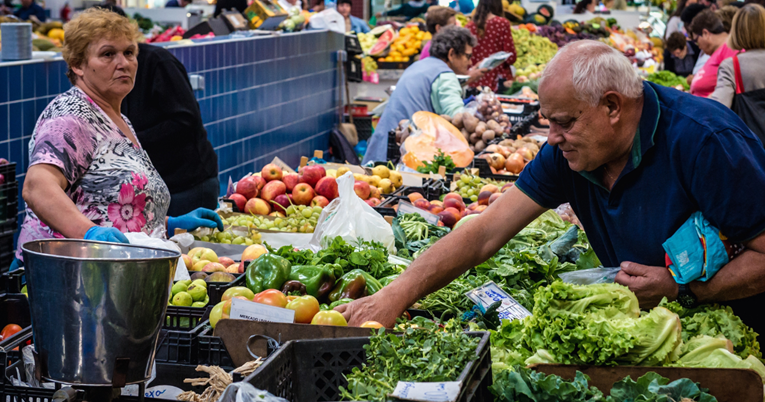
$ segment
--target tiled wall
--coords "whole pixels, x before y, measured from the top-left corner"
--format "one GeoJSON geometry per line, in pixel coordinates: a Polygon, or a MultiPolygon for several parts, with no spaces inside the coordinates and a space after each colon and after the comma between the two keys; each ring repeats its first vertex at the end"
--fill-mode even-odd
{"type": "MultiPolygon", "coordinates": [[[[219,157],[219,175],[222,189],[230,178],[237,180],[246,173],[258,170],[277,156],[292,166],[298,165],[300,157],[312,155],[314,150],[327,150],[330,130],[335,122],[339,89],[336,64],[336,51],[344,48],[343,35],[327,32],[306,32],[280,36],[212,41],[192,46],[168,48],[185,66],[190,74],[197,74],[205,77],[205,89],[196,92],[208,136],[219,157]]],[[[20,196],[28,160],[27,146],[38,116],[53,98],[71,87],[65,76],[66,64],[60,60],[16,65],[0,65],[0,157],[16,162],[20,196]]],[[[24,202],[20,199],[19,208],[23,209],[24,202]]]]}

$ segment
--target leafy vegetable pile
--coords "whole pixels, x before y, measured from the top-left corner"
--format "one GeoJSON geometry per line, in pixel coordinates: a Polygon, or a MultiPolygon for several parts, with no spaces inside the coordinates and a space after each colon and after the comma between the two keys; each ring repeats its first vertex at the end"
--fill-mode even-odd
{"type": "Polygon", "coordinates": [[[476,349],[480,338],[471,337],[464,333],[458,322],[450,321],[442,328],[433,322],[421,317],[415,317],[407,326],[403,335],[388,334],[382,329],[370,338],[370,343],[365,346],[367,361],[361,368],[355,367],[351,374],[347,375],[348,388],[340,387],[341,395],[344,400],[362,401],[386,401],[386,395],[392,393],[399,381],[432,382],[455,381],[469,362],[476,359],[476,349]]]}
{"type": "Polygon", "coordinates": [[[436,154],[433,158],[432,162],[428,161],[423,161],[423,166],[416,167],[419,173],[438,173],[440,166],[445,166],[445,173],[452,173],[456,169],[456,165],[450,155],[446,155],[441,149],[438,149],[436,154]]]}
{"type": "Polygon", "coordinates": [[[492,347],[493,369],[498,372],[517,364],[552,363],[608,365],[639,365],[753,369],[765,379],[765,367],[754,353],[759,354],[759,346],[754,333],[727,309],[713,306],[686,311],[675,303],[667,303],[641,314],[635,295],[627,288],[617,284],[601,284],[582,286],[558,282],[539,289],[534,295],[535,304],[532,315],[522,320],[503,321],[501,329],[492,333],[492,347]],[[682,325],[687,325],[689,330],[683,331],[682,325]],[[735,341],[728,340],[725,336],[731,336],[735,341]],[[734,354],[734,344],[738,353],[734,354]]]}
{"type": "Polygon", "coordinates": [[[554,282],[560,273],[597,267],[601,265],[587,240],[586,235],[575,226],[565,222],[553,211],[547,211],[522,230],[495,255],[484,263],[462,275],[448,285],[421,300],[418,307],[437,313],[444,317],[449,315],[457,316],[471,309],[473,303],[466,297],[465,293],[488,282],[493,281],[530,311],[534,306],[532,294],[538,287],[554,282]]]}
{"type": "Polygon", "coordinates": [[[663,86],[672,87],[682,86],[685,90],[689,90],[690,88],[685,78],[679,77],[670,71],[664,70],[649,74],[646,78],[646,80],[663,86]]]}
{"type": "Polygon", "coordinates": [[[405,258],[413,258],[429,247],[436,241],[450,232],[450,228],[429,224],[421,215],[414,213],[401,215],[394,219],[392,225],[398,256],[405,258]]]}
{"type": "Polygon", "coordinates": [[[325,248],[316,253],[309,250],[297,250],[291,246],[284,246],[276,250],[266,244],[269,252],[287,259],[293,265],[312,265],[339,264],[343,269],[345,273],[355,269],[360,269],[370,274],[377,279],[403,272],[404,268],[388,262],[388,249],[379,242],[369,242],[361,240],[355,244],[348,243],[342,237],[338,236],[325,248]]]}
{"type": "Polygon", "coordinates": [[[547,375],[516,365],[513,370],[503,371],[500,376],[495,376],[494,384],[489,388],[499,402],[525,402],[529,401],[540,402],[592,402],[596,401],[617,402],[664,402],[685,401],[714,402],[718,400],[696,383],[686,378],[677,380],[670,383],[668,379],[653,372],[646,373],[635,381],[628,377],[614,384],[610,391],[610,396],[605,397],[602,392],[594,387],[588,387],[589,377],[577,371],[576,375],[573,381],[566,380],[556,375],[547,375]]]}

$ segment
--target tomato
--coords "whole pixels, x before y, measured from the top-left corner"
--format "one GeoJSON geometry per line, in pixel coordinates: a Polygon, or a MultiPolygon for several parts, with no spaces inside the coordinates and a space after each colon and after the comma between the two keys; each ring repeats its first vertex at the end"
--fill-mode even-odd
{"type": "Polygon", "coordinates": [[[311,324],[316,325],[325,325],[344,326],[348,326],[347,322],[340,312],[333,310],[327,310],[317,312],[311,321],[311,324]]]}
{"type": "Polygon", "coordinates": [[[280,291],[276,289],[269,289],[257,294],[256,294],[253,300],[255,302],[269,305],[282,308],[285,308],[288,302],[286,295],[280,291]]]}
{"type": "Polygon", "coordinates": [[[230,299],[222,302],[222,314],[226,316],[230,316],[230,311],[233,299],[237,299],[249,301],[253,301],[243,296],[235,296],[230,299]]]}
{"type": "Polygon", "coordinates": [[[295,311],[294,323],[303,323],[307,324],[311,322],[314,316],[321,310],[317,299],[310,295],[306,295],[295,298],[287,303],[286,308],[295,311]]]}
{"type": "Polygon", "coordinates": [[[366,321],[368,322],[364,322],[360,327],[365,328],[383,328],[383,325],[378,322],[374,321],[366,321]]]}
{"type": "Polygon", "coordinates": [[[0,339],[7,339],[17,333],[21,331],[22,329],[19,325],[13,324],[9,324],[4,327],[0,333],[0,339]]]}
{"type": "Polygon", "coordinates": [[[226,290],[222,296],[220,301],[225,301],[230,299],[236,296],[243,296],[250,300],[254,299],[254,293],[248,288],[241,286],[233,287],[226,290]]]}
{"type": "Polygon", "coordinates": [[[226,302],[220,302],[213,307],[210,313],[209,318],[210,325],[214,328],[219,320],[225,318],[229,318],[228,314],[223,315],[223,307],[226,302]]]}
{"type": "Polygon", "coordinates": [[[294,296],[288,295],[287,297],[288,303],[302,296],[294,296]]]}

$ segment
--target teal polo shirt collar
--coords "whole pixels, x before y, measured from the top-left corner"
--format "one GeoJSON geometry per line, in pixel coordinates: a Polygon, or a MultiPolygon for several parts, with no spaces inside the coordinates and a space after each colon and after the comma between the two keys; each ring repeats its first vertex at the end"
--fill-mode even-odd
{"type": "MultiPolygon", "coordinates": [[[[629,162],[625,167],[617,179],[617,183],[621,177],[638,168],[646,152],[655,145],[654,138],[658,125],[660,117],[660,108],[658,96],[656,92],[651,86],[644,83],[644,103],[638,128],[635,134],[629,162]]],[[[582,171],[578,173],[591,182],[605,189],[601,181],[596,173],[599,169],[592,172],[582,171]]]]}

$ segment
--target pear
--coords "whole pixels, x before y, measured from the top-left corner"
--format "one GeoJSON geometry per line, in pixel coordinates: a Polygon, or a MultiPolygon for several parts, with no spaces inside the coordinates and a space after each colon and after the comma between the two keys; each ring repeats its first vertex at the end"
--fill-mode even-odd
{"type": "Polygon", "coordinates": [[[378,165],[380,166],[376,166],[372,169],[373,175],[379,176],[382,179],[388,178],[390,174],[390,171],[386,166],[382,165],[378,165]]]}
{"type": "Polygon", "coordinates": [[[403,179],[401,174],[397,171],[390,171],[389,174],[389,178],[395,188],[400,188],[403,184],[403,179]]]}

